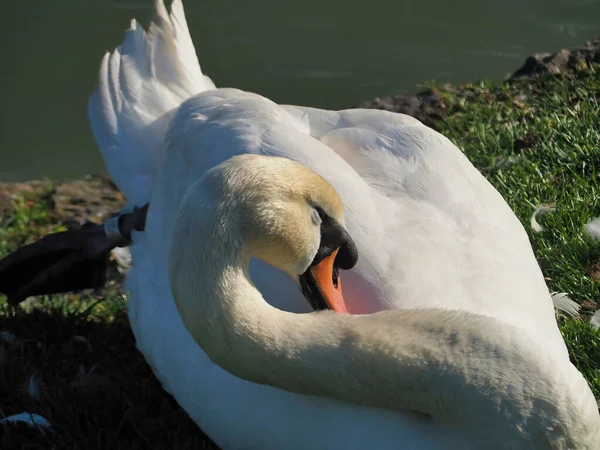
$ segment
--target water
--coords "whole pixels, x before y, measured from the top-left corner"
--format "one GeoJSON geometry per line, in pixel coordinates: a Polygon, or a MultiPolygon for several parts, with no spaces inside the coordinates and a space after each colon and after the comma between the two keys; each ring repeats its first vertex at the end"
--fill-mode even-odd
{"type": "MultiPolygon", "coordinates": [[[[186,10],[191,31],[204,71],[220,86],[232,86],[261,93],[278,102],[333,108],[349,107],[372,97],[398,92],[414,92],[426,80],[462,82],[484,77],[500,78],[519,67],[526,56],[538,52],[578,46],[600,33],[600,0],[370,0],[306,0],[299,2],[276,0],[187,0],[186,10]]],[[[0,181],[48,177],[69,178],[102,170],[103,165],[87,124],[86,103],[96,81],[97,71],[103,52],[119,44],[130,19],[135,16],[145,25],[150,18],[153,1],[79,0],[3,0],[2,9],[0,83],[0,181]]]]}

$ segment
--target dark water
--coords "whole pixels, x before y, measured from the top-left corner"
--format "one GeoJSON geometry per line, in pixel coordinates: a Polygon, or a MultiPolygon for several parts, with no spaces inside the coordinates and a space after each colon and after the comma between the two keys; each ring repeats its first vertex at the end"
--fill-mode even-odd
{"type": "MultiPolygon", "coordinates": [[[[501,78],[520,66],[526,56],[537,52],[577,46],[600,33],[600,0],[369,0],[307,0],[295,2],[280,0],[188,0],[185,4],[190,28],[204,71],[220,86],[232,86],[261,93],[276,101],[332,108],[349,107],[365,99],[396,92],[413,92],[426,80],[460,82],[485,77],[501,78]]],[[[97,69],[103,52],[119,44],[130,19],[134,16],[146,24],[150,17],[152,1],[80,0],[2,0],[0,87],[0,181],[45,177],[64,178],[102,170],[103,166],[87,123],[86,103],[96,81],[97,69]]]]}

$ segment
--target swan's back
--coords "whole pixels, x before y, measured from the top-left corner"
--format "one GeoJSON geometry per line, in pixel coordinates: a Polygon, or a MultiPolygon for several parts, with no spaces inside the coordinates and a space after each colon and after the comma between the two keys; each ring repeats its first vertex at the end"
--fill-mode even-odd
{"type": "MultiPolygon", "coordinates": [[[[566,349],[556,324],[552,302],[525,231],[513,212],[498,193],[447,138],[410,117],[382,111],[350,110],[337,112],[278,105],[260,96],[232,89],[215,89],[195,96],[182,103],[171,123],[166,140],[166,156],[157,185],[160,210],[169,211],[160,227],[162,237],[170,234],[170,219],[176,212],[183,193],[207,170],[234,155],[248,153],[284,156],[302,163],[327,179],[336,189],[344,202],[348,228],[360,250],[359,265],[352,271],[345,273],[345,294],[352,312],[371,312],[382,309],[425,307],[436,307],[465,310],[494,317],[521,327],[535,339],[548,340],[549,346],[566,355],[566,349]]],[[[268,300],[279,299],[282,285],[269,283],[270,275],[256,282],[268,300]]],[[[306,303],[298,292],[294,309],[304,307],[306,303]]],[[[166,258],[165,247],[154,256],[159,260],[166,258]]],[[[149,226],[148,232],[153,242],[158,239],[149,226]]],[[[290,281],[284,292],[296,291],[290,281]]],[[[269,272],[262,268],[254,271],[258,275],[269,272]]]]}

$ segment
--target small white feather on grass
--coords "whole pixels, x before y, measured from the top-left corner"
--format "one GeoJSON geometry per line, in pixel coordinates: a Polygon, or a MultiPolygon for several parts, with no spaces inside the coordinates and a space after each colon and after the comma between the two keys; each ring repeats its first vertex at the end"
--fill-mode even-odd
{"type": "MultiPolygon", "coordinates": [[[[590,237],[596,240],[600,240],[600,216],[589,221],[584,227],[584,233],[590,237]]],[[[590,319],[589,323],[597,330],[600,329],[600,309],[594,313],[594,314],[590,319]]]]}
{"type": "Polygon", "coordinates": [[[44,417],[39,415],[26,412],[21,412],[23,413],[13,415],[0,419],[0,424],[11,424],[25,423],[31,427],[51,428],[50,422],[44,417]]]}
{"type": "Polygon", "coordinates": [[[530,221],[531,227],[533,232],[538,233],[544,231],[544,228],[537,220],[538,215],[548,212],[554,211],[556,209],[554,206],[544,205],[539,205],[535,210],[531,216],[530,221]]]}
{"type": "Polygon", "coordinates": [[[116,247],[111,251],[111,255],[114,259],[117,265],[117,270],[121,273],[126,273],[130,269],[132,262],[132,257],[129,248],[125,247],[116,247]]]}
{"type": "Polygon", "coordinates": [[[587,223],[584,227],[584,232],[589,236],[595,239],[596,239],[600,240],[600,217],[593,219],[587,223]]]}
{"type": "Polygon", "coordinates": [[[574,317],[578,315],[580,310],[580,305],[571,299],[569,297],[567,293],[552,293],[551,296],[554,307],[561,312],[566,314],[571,317],[574,317]]]}
{"type": "Polygon", "coordinates": [[[599,310],[594,313],[589,322],[592,327],[594,327],[595,330],[599,330],[600,328],[600,310],[599,310]]]}
{"type": "Polygon", "coordinates": [[[30,398],[37,400],[39,399],[41,390],[41,379],[39,375],[33,373],[29,380],[26,384],[26,388],[25,390],[30,398]]]}

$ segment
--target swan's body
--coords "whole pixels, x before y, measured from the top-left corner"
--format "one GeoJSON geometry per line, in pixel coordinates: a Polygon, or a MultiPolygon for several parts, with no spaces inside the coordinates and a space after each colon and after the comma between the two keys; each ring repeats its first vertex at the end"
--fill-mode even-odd
{"type": "MultiPolygon", "coordinates": [[[[408,116],[372,110],[327,111],[302,107],[278,105],[258,95],[231,89],[218,89],[201,73],[179,0],[174,2],[171,22],[161,1],[157,3],[159,20],[148,36],[134,21],[120,48],[102,62],[99,88],[90,101],[90,115],[93,131],[114,181],[133,204],[150,203],[145,232],[135,234],[132,249],[134,264],[128,276],[131,324],[140,349],[163,384],[204,431],[224,449],[351,449],[554,448],[540,441],[505,440],[480,428],[487,423],[497,432],[511,419],[504,415],[513,407],[524,416],[551,403],[557,407],[547,414],[576,429],[574,441],[556,440],[556,448],[597,448],[600,425],[595,400],[583,377],[572,367],[556,323],[552,302],[524,229],[502,198],[449,140],[408,116]],[[481,344],[474,330],[490,329],[489,341],[499,356],[485,361],[479,368],[485,376],[499,374],[489,393],[504,389],[498,398],[516,400],[494,415],[488,403],[479,418],[470,415],[484,388],[475,381],[470,395],[466,388],[460,402],[448,400],[448,414],[474,422],[445,423],[443,412],[427,409],[426,393],[414,400],[425,402],[414,409],[428,413],[440,421],[397,410],[380,399],[368,408],[365,399],[348,398],[348,402],[293,393],[240,379],[213,363],[187,330],[173,300],[168,273],[169,254],[183,236],[173,231],[186,194],[210,169],[236,155],[248,153],[280,156],[297,161],[323,177],[339,194],[344,205],[346,226],[361,253],[357,267],[343,274],[345,300],[351,313],[363,313],[400,308],[389,316],[330,318],[335,321],[365,321],[361,329],[380,328],[405,339],[382,341],[401,354],[428,337],[433,362],[444,359],[455,368],[457,356],[481,344]],[[418,308],[428,308],[428,318],[419,317],[418,308]],[[411,335],[422,338],[408,345],[411,335]],[[415,326],[406,328],[416,313],[415,326]]],[[[253,260],[250,270],[253,282],[271,306],[294,312],[309,312],[309,305],[287,275],[263,263],[253,260]]],[[[434,382],[441,395],[453,391],[452,383],[434,382]]],[[[315,326],[315,340],[327,331],[327,324],[315,326]]],[[[307,316],[294,316],[297,325],[307,323],[307,316]]],[[[284,387],[285,380],[259,380],[284,387]]],[[[338,342],[333,334],[329,342],[332,352],[338,342]]],[[[394,401],[408,401],[402,392],[394,401]]],[[[186,219],[191,226],[196,218],[190,214],[186,219]]],[[[297,392],[320,394],[300,387],[297,392]]],[[[352,329],[345,323],[332,329],[352,329]]],[[[423,367],[421,376],[435,372],[423,367]]],[[[540,423],[527,424],[539,432],[540,423]]],[[[343,392],[330,395],[341,400],[343,392]]],[[[366,341],[375,337],[366,331],[366,341]]]]}

